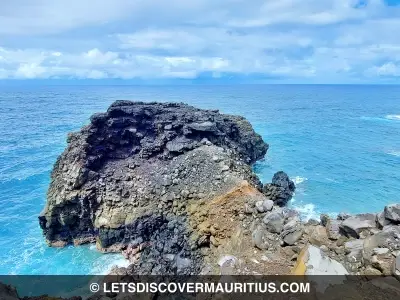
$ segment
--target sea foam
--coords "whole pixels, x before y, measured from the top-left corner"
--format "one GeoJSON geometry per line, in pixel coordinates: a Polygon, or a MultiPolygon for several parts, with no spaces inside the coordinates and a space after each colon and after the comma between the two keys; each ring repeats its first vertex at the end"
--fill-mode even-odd
{"type": "Polygon", "coordinates": [[[304,177],[297,176],[293,178],[292,179],[296,186],[299,185],[304,182],[308,180],[308,179],[304,177]]]}
{"type": "Polygon", "coordinates": [[[389,120],[391,120],[400,121],[400,115],[396,115],[390,114],[391,115],[386,115],[385,118],[389,120]]]}
{"type": "Polygon", "coordinates": [[[400,157],[400,151],[398,150],[393,150],[388,152],[387,153],[387,154],[398,157],[400,157]]]}
{"type": "Polygon", "coordinates": [[[292,206],[294,209],[300,213],[300,217],[305,221],[307,221],[311,219],[314,219],[319,220],[319,216],[320,214],[316,211],[315,206],[315,205],[310,203],[306,204],[302,204],[298,203],[300,204],[292,204],[292,206]]]}

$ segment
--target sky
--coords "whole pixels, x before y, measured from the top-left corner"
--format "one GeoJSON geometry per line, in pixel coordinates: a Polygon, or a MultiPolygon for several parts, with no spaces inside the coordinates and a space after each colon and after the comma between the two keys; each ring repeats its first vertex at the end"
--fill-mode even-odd
{"type": "Polygon", "coordinates": [[[300,83],[400,83],[400,0],[167,0],[0,0],[0,80],[25,80],[29,79],[59,81],[67,80],[82,81],[136,81],[140,82],[165,81],[228,81],[300,83]]]}

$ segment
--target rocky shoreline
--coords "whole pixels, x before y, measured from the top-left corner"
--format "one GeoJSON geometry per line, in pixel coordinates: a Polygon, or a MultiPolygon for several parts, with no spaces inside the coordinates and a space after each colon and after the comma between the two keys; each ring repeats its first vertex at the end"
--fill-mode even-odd
{"type": "Polygon", "coordinates": [[[400,277],[400,204],[387,206],[378,214],[340,215],[335,218],[323,215],[320,220],[302,221],[298,212],[285,206],[295,191],[295,185],[284,172],[277,172],[270,183],[262,184],[252,170],[252,164],[264,157],[269,147],[243,117],[220,114],[214,110],[203,110],[179,103],[148,103],[125,101],[116,101],[106,112],[93,115],[90,124],[68,136],[68,146],[54,166],[46,207],[38,219],[49,246],[60,247],[70,244],[96,243],[98,250],[105,252],[121,252],[132,264],[127,268],[113,268],[112,274],[124,275],[139,274],[336,274],[382,275],[400,277]]]}

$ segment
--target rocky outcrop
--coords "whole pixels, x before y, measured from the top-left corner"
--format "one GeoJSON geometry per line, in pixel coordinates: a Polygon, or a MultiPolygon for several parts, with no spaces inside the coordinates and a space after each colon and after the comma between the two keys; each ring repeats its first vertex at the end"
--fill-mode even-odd
{"type": "Polygon", "coordinates": [[[0,299],[5,300],[19,300],[19,297],[17,292],[15,288],[11,286],[7,285],[4,284],[0,282],[0,299]]]}
{"type": "MultiPolygon", "coordinates": [[[[105,252],[125,250],[128,258],[135,263],[131,271],[135,273],[156,274],[176,274],[197,273],[201,265],[203,248],[218,243],[218,233],[210,234],[208,230],[219,231],[210,227],[204,230],[208,212],[201,206],[242,186],[243,182],[256,189],[261,189],[261,184],[251,168],[251,164],[265,155],[268,146],[253,130],[250,124],[242,117],[222,114],[214,110],[201,110],[184,104],[168,103],[148,103],[124,101],[116,101],[106,112],[93,115],[90,124],[68,137],[68,147],[58,159],[53,169],[46,207],[38,219],[49,244],[53,246],[63,246],[71,243],[78,244],[96,242],[98,249],[105,252]]],[[[268,200],[260,194],[259,200],[268,200]]],[[[266,210],[269,204],[265,202],[266,210]]]]}
{"type": "Polygon", "coordinates": [[[265,184],[263,187],[263,192],[269,199],[273,200],[275,204],[281,206],[285,206],[292,197],[294,193],[295,189],[295,184],[284,171],[280,171],[275,173],[270,184],[265,184]]]}
{"type": "Polygon", "coordinates": [[[80,131],[69,135],[67,148],[55,163],[46,206],[39,218],[40,225],[49,244],[55,246],[96,242],[98,250],[105,252],[121,251],[131,263],[128,268],[113,268],[112,275],[141,274],[235,274],[246,275],[269,274],[288,274],[301,267],[303,274],[370,274],[399,275],[400,233],[398,205],[387,206],[380,214],[338,215],[336,219],[324,214],[320,220],[302,221],[298,212],[285,206],[294,194],[295,186],[287,174],[281,171],[273,175],[272,182],[263,186],[252,170],[251,164],[265,155],[268,147],[245,119],[208,110],[201,110],[182,104],[117,101],[104,113],[93,115],[90,123],[80,131]]]}

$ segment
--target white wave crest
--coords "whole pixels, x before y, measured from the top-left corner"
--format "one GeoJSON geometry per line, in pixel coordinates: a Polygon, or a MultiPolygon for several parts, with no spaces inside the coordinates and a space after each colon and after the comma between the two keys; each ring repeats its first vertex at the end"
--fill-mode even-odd
{"type": "Polygon", "coordinates": [[[314,219],[319,220],[319,215],[320,215],[315,209],[315,205],[310,203],[309,204],[299,205],[293,205],[293,208],[300,213],[300,217],[305,221],[307,221],[311,219],[314,219]]]}
{"type": "Polygon", "coordinates": [[[105,275],[109,274],[111,270],[114,266],[123,267],[128,267],[130,263],[129,261],[122,256],[122,254],[104,254],[101,258],[97,259],[94,264],[90,273],[96,275],[105,275]]]}
{"type": "Polygon", "coordinates": [[[393,120],[400,121],[400,115],[396,115],[390,114],[391,115],[386,115],[385,118],[389,120],[393,120]]]}
{"type": "Polygon", "coordinates": [[[296,186],[308,180],[308,179],[304,177],[297,176],[293,178],[292,179],[296,186]]]}
{"type": "Polygon", "coordinates": [[[400,157],[400,151],[392,150],[394,151],[391,151],[387,152],[387,154],[398,157],[400,157]]]}

